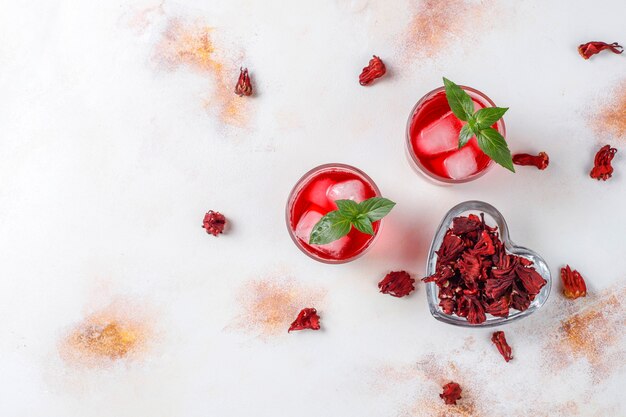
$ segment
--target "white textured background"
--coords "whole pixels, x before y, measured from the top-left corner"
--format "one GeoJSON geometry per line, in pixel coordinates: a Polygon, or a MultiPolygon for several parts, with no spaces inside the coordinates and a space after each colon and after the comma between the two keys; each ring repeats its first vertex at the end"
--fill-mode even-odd
{"type": "Polygon", "coordinates": [[[589,329],[594,338],[591,354],[578,354],[563,341],[561,322],[580,309],[604,307],[607,294],[625,295],[626,140],[594,131],[594,118],[626,76],[626,57],[606,52],[584,62],[575,50],[579,43],[594,40],[626,42],[624,1],[430,1],[436,8],[459,8],[459,23],[437,34],[446,37],[438,53],[423,54],[428,45],[411,38],[409,28],[423,1],[219,1],[185,2],[1,1],[0,23],[0,415],[9,417],[312,416],[578,416],[626,416],[624,353],[624,302],[605,312],[608,329],[589,329]],[[389,270],[406,269],[419,279],[424,272],[426,252],[438,221],[451,206],[468,199],[482,199],[496,206],[507,219],[514,242],[533,248],[547,260],[556,279],[559,267],[568,262],[585,275],[591,296],[573,303],[563,301],[557,279],[547,306],[533,317],[505,328],[516,359],[506,364],[489,341],[490,331],[456,329],[431,319],[422,284],[405,300],[378,294],[376,284],[389,270]],[[442,75],[485,92],[500,106],[507,106],[507,139],[513,151],[548,152],[552,161],[547,171],[520,168],[515,175],[496,168],[473,184],[444,188],[431,185],[411,170],[404,153],[404,127],[411,107],[425,93],[440,85],[442,75]],[[397,202],[375,247],[363,259],[333,267],[317,263],[300,253],[284,229],[284,203],[293,184],[308,169],[325,162],[345,162],[361,168],[375,180],[385,196],[397,202]],[[141,355],[92,368],[66,362],[59,352],[61,341],[87,314],[111,303],[129,303],[146,312],[154,332],[141,355]],[[315,304],[322,317],[323,331],[264,335],[235,323],[247,314],[241,301],[251,280],[288,283],[290,291],[326,293],[315,304]],[[257,96],[246,99],[235,126],[219,117],[220,97],[230,96],[211,71],[184,64],[164,66],[158,47],[172,21],[187,27],[209,27],[230,90],[242,65],[250,68],[257,96]],[[601,184],[588,178],[595,150],[606,142],[618,147],[614,179],[601,184]],[[374,52],[386,62],[390,74],[367,89],[358,85],[358,74],[374,52]],[[221,210],[233,222],[229,233],[214,239],[199,228],[205,210],[221,210]],[[464,387],[462,407],[444,407],[438,396],[442,384],[453,378],[464,387]],[[557,355],[551,344],[566,346],[557,355]]]}

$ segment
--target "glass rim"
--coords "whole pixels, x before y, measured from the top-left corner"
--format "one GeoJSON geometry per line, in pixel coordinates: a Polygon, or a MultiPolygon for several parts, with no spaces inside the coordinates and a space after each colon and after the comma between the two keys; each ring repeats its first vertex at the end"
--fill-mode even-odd
{"type": "Polygon", "coordinates": [[[373,245],[381,231],[383,226],[383,219],[379,220],[379,225],[375,233],[361,250],[351,257],[344,259],[326,259],[308,251],[301,243],[295,235],[291,225],[291,208],[296,197],[307,180],[323,171],[335,169],[343,170],[354,173],[366,181],[374,190],[377,197],[381,196],[380,190],[372,178],[360,169],[348,164],[340,163],[327,163],[312,168],[299,178],[289,193],[285,210],[285,216],[286,224],[290,238],[302,252],[311,258],[317,261],[328,264],[343,264],[354,260],[364,255],[373,245]]]}
{"type": "MultiPolygon", "coordinates": [[[[421,174],[425,175],[429,179],[439,184],[457,184],[466,183],[480,178],[493,168],[495,163],[491,158],[486,167],[482,170],[463,179],[455,179],[443,177],[436,174],[425,168],[415,153],[412,146],[411,139],[410,130],[414,114],[418,108],[426,100],[432,96],[442,91],[445,91],[445,87],[442,86],[434,89],[424,95],[413,107],[408,118],[405,131],[405,138],[406,150],[413,167],[421,174]]],[[[483,99],[492,107],[496,107],[496,104],[486,95],[477,89],[463,85],[458,86],[464,90],[473,93],[483,99]]],[[[503,117],[497,123],[502,129],[500,133],[506,138],[506,127],[503,117]]]]}

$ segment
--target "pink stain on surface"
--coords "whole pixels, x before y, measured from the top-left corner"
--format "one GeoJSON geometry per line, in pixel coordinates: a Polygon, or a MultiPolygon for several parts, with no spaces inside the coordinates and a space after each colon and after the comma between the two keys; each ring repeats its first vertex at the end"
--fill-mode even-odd
{"type": "Polygon", "coordinates": [[[623,347],[626,336],[624,329],[626,325],[626,305],[624,301],[626,294],[626,287],[604,291],[599,294],[588,294],[587,298],[582,298],[575,301],[559,299],[560,312],[552,321],[548,334],[553,335],[545,341],[544,350],[547,366],[553,371],[561,371],[571,366],[582,362],[588,366],[591,379],[596,382],[604,380],[609,376],[623,368],[626,358],[626,351],[623,347]]]}
{"type": "Polygon", "coordinates": [[[271,277],[264,279],[257,279],[249,281],[239,288],[237,297],[240,311],[230,327],[237,330],[267,338],[274,337],[282,334],[286,335],[290,325],[304,307],[313,307],[319,309],[326,292],[320,289],[303,285],[290,277],[271,277]]]}
{"type": "Polygon", "coordinates": [[[117,301],[105,307],[94,312],[87,314],[80,322],[75,324],[62,338],[59,344],[59,352],[62,359],[69,365],[91,368],[101,368],[110,366],[115,362],[123,360],[139,360],[144,356],[154,336],[152,321],[144,309],[125,301],[117,301]]]}
{"type": "Polygon", "coordinates": [[[477,26],[484,30],[490,26],[481,23],[487,19],[493,9],[492,0],[486,0],[479,3],[465,0],[448,0],[444,4],[437,0],[424,0],[418,6],[408,26],[406,38],[407,55],[419,58],[434,58],[441,54],[445,54],[451,49],[469,46],[473,41],[470,36],[477,26]],[[467,45],[462,44],[466,41],[467,45]]]}
{"type": "Polygon", "coordinates": [[[608,138],[611,138],[622,143],[626,143],[626,80],[623,80],[617,85],[612,94],[607,101],[600,106],[600,110],[590,119],[593,127],[597,134],[600,141],[604,141],[608,138]]]}
{"type": "Polygon", "coordinates": [[[248,111],[247,104],[251,98],[237,96],[234,91],[240,68],[228,59],[226,49],[215,40],[215,29],[197,22],[191,23],[178,19],[170,19],[155,48],[154,59],[160,67],[170,71],[186,68],[200,74],[212,83],[212,88],[206,88],[210,91],[203,103],[208,112],[215,113],[223,124],[243,127],[248,119],[248,111]]]}

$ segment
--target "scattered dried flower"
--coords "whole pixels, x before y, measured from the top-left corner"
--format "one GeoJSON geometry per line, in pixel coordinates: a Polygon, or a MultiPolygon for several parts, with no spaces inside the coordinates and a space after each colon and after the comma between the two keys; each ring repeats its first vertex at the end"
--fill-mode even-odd
{"type": "Polygon", "coordinates": [[[423,282],[434,282],[438,288],[439,305],[445,314],[455,314],[460,317],[465,317],[470,324],[479,324],[486,321],[486,314],[501,317],[508,317],[510,308],[522,311],[526,310],[534,298],[546,284],[546,280],[535,270],[531,261],[525,258],[507,253],[497,231],[497,227],[489,227],[484,220],[484,215],[478,216],[471,214],[466,217],[462,216],[454,218],[451,227],[446,233],[437,254],[436,272],[431,276],[423,278],[423,282]]]}
{"type": "Polygon", "coordinates": [[[506,340],[505,335],[503,331],[497,331],[493,333],[491,340],[495,345],[500,353],[502,355],[506,362],[509,362],[512,358],[513,360],[511,348],[508,344],[506,340]]]}
{"type": "Polygon", "coordinates": [[[374,55],[372,59],[369,62],[368,66],[364,67],[359,77],[359,81],[362,86],[366,86],[372,83],[376,79],[382,77],[386,72],[386,68],[383,62],[379,57],[374,55]]]}
{"type": "Polygon", "coordinates": [[[617,54],[621,54],[623,51],[623,47],[616,42],[608,44],[604,42],[597,41],[594,41],[579,45],[578,50],[579,54],[586,60],[592,56],[602,51],[607,49],[617,54]]]}
{"type": "Polygon", "coordinates": [[[591,178],[605,181],[611,177],[613,172],[613,167],[611,166],[611,162],[614,156],[617,151],[617,149],[609,147],[611,145],[605,145],[598,151],[594,159],[594,166],[590,173],[591,178]]]}
{"type": "Polygon", "coordinates": [[[225,216],[218,212],[211,210],[205,214],[202,227],[210,234],[214,236],[223,233],[226,222],[225,216]]]}
{"type": "Polygon", "coordinates": [[[544,152],[540,152],[537,156],[522,153],[513,155],[512,159],[514,164],[524,166],[534,166],[540,170],[543,170],[547,168],[549,164],[549,156],[544,152]]]}
{"type": "Polygon", "coordinates": [[[320,328],[320,319],[315,308],[305,308],[301,310],[296,319],[291,325],[288,330],[288,332],[306,329],[319,330],[320,328]]]}
{"type": "Polygon", "coordinates": [[[461,394],[462,390],[459,384],[455,382],[450,382],[443,386],[443,393],[439,396],[444,400],[445,404],[452,405],[456,405],[456,402],[461,399],[461,394]]]}
{"type": "Polygon", "coordinates": [[[386,275],[384,279],[377,284],[381,293],[391,295],[395,297],[403,297],[411,293],[415,289],[414,285],[415,279],[411,278],[410,274],[405,271],[393,271],[386,275]]]}
{"type": "Polygon", "coordinates": [[[253,91],[250,79],[247,68],[240,68],[240,74],[237,83],[235,87],[235,93],[239,96],[251,96],[253,91]]]}
{"type": "Polygon", "coordinates": [[[566,267],[562,268],[560,272],[561,278],[563,285],[563,293],[567,298],[574,299],[581,297],[585,297],[587,292],[586,288],[586,284],[583,278],[577,270],[571,270],[570,266],[566,264],[566,267]]]}

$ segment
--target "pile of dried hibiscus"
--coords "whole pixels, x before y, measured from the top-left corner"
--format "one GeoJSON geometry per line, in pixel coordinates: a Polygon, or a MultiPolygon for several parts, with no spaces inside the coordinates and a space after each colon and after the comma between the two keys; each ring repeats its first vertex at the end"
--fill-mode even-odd
{"type": "Polygon", "coordinates": [[[522,257],[507,253],[497,231],[497,227],[490,227],[485,223],[483,213],[480,217],[471,214],[467,216],[453,218],[452,226],[446,233],[437,254],[436,272],[430,276],[423,278],[423,282],[435,282],[439,289],[438,296],[442,310],[447,314],[465,317],[470,324],[478,324],[486,321],[486,313],[500,317],[508,317],[510,308],[522,311],[527,309],[546,282],[540,274],[534,269],[531,261],[522,257]]]}

